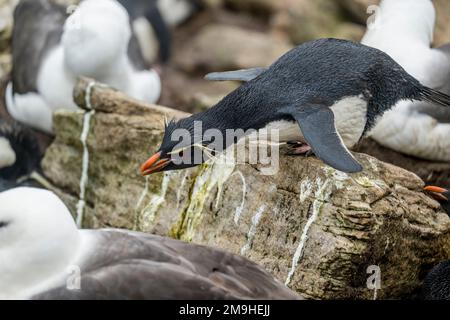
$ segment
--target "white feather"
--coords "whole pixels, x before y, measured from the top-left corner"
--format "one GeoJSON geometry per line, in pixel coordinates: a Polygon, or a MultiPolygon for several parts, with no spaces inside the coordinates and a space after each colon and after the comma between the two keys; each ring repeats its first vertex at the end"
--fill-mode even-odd
{"type": "MultiPolygon", "coordinates": [[[[431,49],[435,19],[435,10],[431,0],[383,0],[378,11],[375,25],[368,29],[362,41],[363,44],[377,48],[386,52],[409,73],[416,78],[424,85],[450,94],[450,50],[431,49]]],[[[415,111],[420,102],[401,102],[381,118],[371,133],[372,137],[381,144],[394,150],[407,154],[431,160],[450,161],[450,141],[446,137],[450,136],[450,124],[439,123],[436,119],[415,111]]]]}
{"type": "Polygon", "coordinates": [[[0,228],[0,299],[25,299],[40,287],[47,287],[54,281],[66,275],[66,268],[75,262],[80,244],[80,238],[74,222],[65,205],[51,192],[37,189],[19,188],[0,193],[1,208],[0,213],[0,221],[8,223],[6,227],[0,228]]]}
{"type": "Polygon", "coordinates": [[[107,0],[84,0],[78,8],[66,21],[61,43],[48,54],[43,61],[40,67],[37,80],[38,93],[29,93],[25,95],[9,96],[8,109],[15,119],[31,126],[48,132],[52,132],[52,114],[59,109],[77,110],[73,99],[73,89],[78,77],[82,76],[91,78],[114,87],[137,99],[152,103],[158,101],[161,91],[160,77],[153,70],[141,71],[135,70],[129,60],[127,52],[131,34],[131,29],[127,12],[122,6],[115,1],[107,0]]]}
{"type": "Polygon", "coordinates": [[[13,94],[12,83],[9,83],[7,87],[5,95],[6,105],[9,114],[16,120],[36,129],[41,130],[48,133],[52,133],[52,110],[40,94],[34,92],[25,94],[13,94]]]}

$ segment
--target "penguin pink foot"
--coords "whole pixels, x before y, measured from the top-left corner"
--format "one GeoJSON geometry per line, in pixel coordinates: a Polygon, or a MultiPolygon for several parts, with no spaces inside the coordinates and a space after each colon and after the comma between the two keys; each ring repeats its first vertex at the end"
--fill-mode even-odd
{"type": "Polygon", "coordinates": [[[287,154],[292,155],[303,155],[306,157],[311,156],[313,153],[312,149],[308,144],[301,142],[288,142],[289,147],[290,145],[291,151],[287,154]]]}

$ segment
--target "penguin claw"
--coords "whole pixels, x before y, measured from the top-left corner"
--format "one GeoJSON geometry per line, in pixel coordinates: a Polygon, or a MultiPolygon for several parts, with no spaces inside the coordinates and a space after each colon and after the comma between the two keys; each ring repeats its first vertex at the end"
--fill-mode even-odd
{"type": "Polygon", "coordinates": [[[291,147],[291,151],[287,153],[289,154],[287,155],[303,155],[306,157],[313,155],[313,152],[311,147],[307,144],[306,144],[299,142],[292,143],[288,142],[288,146],[289,144],[291,147]]]}

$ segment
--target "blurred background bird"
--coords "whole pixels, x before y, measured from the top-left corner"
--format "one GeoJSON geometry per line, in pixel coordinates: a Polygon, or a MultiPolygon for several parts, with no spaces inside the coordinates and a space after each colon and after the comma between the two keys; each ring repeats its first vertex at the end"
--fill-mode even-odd
{"type": "Polygon", "coordinates": [[[22,0],[16,8],[12,41],[13,68],[11,82],[6,89],[6,105],[11,116],[18,121],[48,133],[52,133],[52,115],[55,110],[62,109],[76,110],[77,106],[73,103],[72,92],[77,78],[81,76],[92,78],[121,90],[136,99],[152,103],[158,101],[161,90],[160,77],[154,70],[148,69],[139,47],[133,40],[128,13],[118,2],[109,0],[85,0],[72,12],[66,13],[66,8],[47,0],[22,0]]]}
{"type": "Polygon", "coordinates": [[[2,191],[19,186],[29,185],[32,186],[39,186],[38,182],[32,179],[32,174],[40,175],[40,163],[43,153],[40,149],[37,139],[33,132],[24,126],[16,122],[8,122],[0,118],[0,191],[2,191]]]}
{"type": "Polygon", "coordinates": [[[134,33],[140,46],[143,55],[147,62],[151,63],[159,60],[164,63],[168,61],[171,55],[172,45],[172,37],[171,30],[185,21],[203,6],[199,0],[118,0],[127,10],[130,16],[134,33]]]}

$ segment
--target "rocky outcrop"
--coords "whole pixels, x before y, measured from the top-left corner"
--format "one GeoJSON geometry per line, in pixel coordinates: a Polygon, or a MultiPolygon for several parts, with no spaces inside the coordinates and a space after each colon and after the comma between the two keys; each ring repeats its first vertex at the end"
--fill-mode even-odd
{"type": "MultiPolygon", "coordinates": [[[[84,227],[106,227],[129,228],[222,248],[245,256],[259,263],[290,287],[310,298],[319,299],[354,298],[358,299],[387,298],[411,297],[415,294],[428,268],[450,255],[450,220],[437,203],[422,193],[423,183],[416,175],[363,154],[355,155],[365,168],[363,173],[348,175],[331,169],[315,158],[280,156],[280,170],[274,176],[261,175],[261,165],[211,163],[192,169],[153,175],[146,180],[139,175],[138,167],[159,145],[163,131],[164,117],[185,117],[183,113],[159,106],[146,105],[130,100],[120,93],[102,86],[93,86],[91,95],[86,95],[86,80],[80,82],[75,91],[76,101],[82,107],[92,106],[95,110],[88,136],[89,164],[84,227]],[[367,271],[380,271],[382,285],[377,292],[367,288],[367,279],[372,276],[367,271]]],[[[80,140],[85,112],[60,112],[55,115],[56,140],[47,152],[43,164],[44,172],[75,215],[80,187],[83,148],[80,140]]]]}

